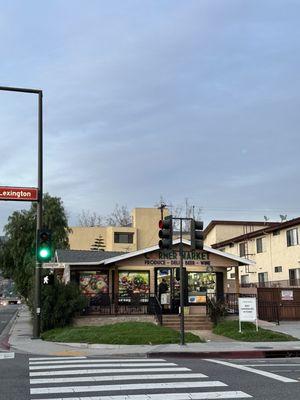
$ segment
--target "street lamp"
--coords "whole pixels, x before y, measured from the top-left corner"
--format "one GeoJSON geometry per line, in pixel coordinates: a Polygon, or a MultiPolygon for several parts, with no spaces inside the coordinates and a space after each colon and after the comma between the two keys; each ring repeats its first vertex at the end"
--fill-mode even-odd
{"type": "MultiPolygon", "coordinates": [[[[37,225],[36,229],[38,233],[42,227],[42,213],[43,191],[43,100],[43,94],[42,90],[37,89],[23,88],[0,86],[0,90],[3,91],[36,94],[38,95],[38,188],[37,211],[37,225]]],[[[41,272],[42,264],[38,261],[36,262],[35,277],[35,302],[34,319],[33,334],[33,338],[40,338],[40,306],[41,300],[40,290],[41,272]]]]}

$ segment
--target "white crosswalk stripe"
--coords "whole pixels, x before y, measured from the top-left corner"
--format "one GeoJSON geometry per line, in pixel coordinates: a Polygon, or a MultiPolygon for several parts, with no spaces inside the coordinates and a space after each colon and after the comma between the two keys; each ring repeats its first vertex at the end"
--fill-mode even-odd
{"type": "Polygon", "coordinates": [[[0,352],[0,360],[7,359],[11,359],[15,358],[15,353],[13,352],[0,352]]]}
{"type": "Polygon", "coordinates": [[[179,366],[175,363],[171,363],[161,359],[139,359],[135,358],[129,359],[88,359],[84,357],[43,357],[29,359],[30,391],[32,400],[156,400],[244,399],[253,397],[241,391],[233,391],[229,389],[226,383],[216,380],[210,380],[207,375],[200,373],[194,373],[188,368],[179,366]],[[68,397],[72,394],[76,394],[80,397],[68,397]]]}

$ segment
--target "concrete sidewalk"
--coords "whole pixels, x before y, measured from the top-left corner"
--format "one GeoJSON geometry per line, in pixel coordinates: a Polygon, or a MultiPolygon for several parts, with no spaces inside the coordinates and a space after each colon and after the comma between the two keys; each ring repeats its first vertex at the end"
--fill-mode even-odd
{"type": "MultiPolygon", "coordinates": [[[[256,343],[234,341],[226,338],[222,340],[214,340],[214,335],[210,335],[210,340],[205,343],[191,343],[184,346],[175,344],[161,345],[117,345],[95,344],[66,343],[48,342],[38,339],[32,339],[32,334],[33,330],[30,312],[25,306],[22,306],[11,330],[9,342],[11,351],[22,353],[44,355],[67,355],[74,356],[78,355],[95,356],[138,356],[142,357],[167,356],[188,356],[229,358],[234,357],[263,357],[266,351],[273,352],[295,352],[300,354],[300,342],[254,342],[256,343]]],[[[198,332],[201,337],[201,331],[198,332]]],[[[203,336],[209,336],[209,333],[203,336]]]]}

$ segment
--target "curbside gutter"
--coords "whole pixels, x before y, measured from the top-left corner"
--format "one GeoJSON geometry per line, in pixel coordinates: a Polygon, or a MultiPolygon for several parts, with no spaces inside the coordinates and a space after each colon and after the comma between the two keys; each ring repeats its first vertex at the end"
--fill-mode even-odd
{"type": "Polygon", "coordinates": [[[245,358],[249,359],[260,358],[283,358],[300,357],[300,350],[291,349],[281,350],[272,349],[274,350],[262,350],[230,351],[217,351],[211,352],[207,351],[199,352],[154,352],[147,353],[147,358],[167,357],[170,358],[200,358],[223,359],[238,359],[245,358]]]}

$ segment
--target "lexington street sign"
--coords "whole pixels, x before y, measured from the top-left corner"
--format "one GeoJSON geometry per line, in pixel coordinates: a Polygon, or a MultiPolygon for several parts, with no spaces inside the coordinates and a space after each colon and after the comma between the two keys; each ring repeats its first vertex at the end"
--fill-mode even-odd
{"type": "Polygon", "coordinates": [[[0,200],[21,201],[37,201],[38,199],[38,190],[37,188],[17,187],[4,186],[0,186],[0,200]]]}

